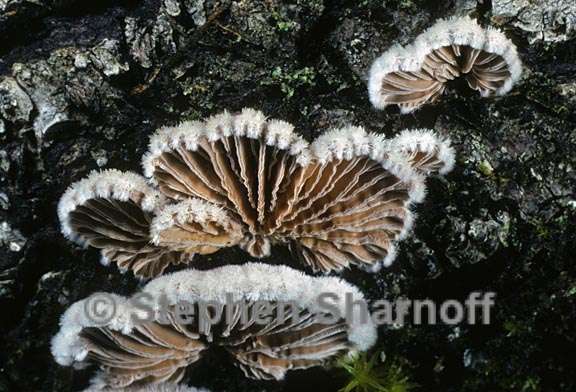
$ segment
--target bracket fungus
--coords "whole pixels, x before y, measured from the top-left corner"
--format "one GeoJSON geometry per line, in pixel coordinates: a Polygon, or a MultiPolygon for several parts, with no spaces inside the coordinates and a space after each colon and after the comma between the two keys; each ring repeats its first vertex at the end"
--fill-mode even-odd
{"type": "Polygon", "coordinates": [[[190,261],[192,255],[212,253],[223,247],[237,245],[255,257],[269,256],[272,243],[287,244],[302,261],[315,271],[340,270],[352,264],[374,269],[392,263],[395,253],[395,243],[407,234],[413,220],[411,204],[424,198],[426,176],[435,172],[443,174],[451,170],[454,162],[454,151],[448,141],[427,130],[404,131],[391,140],[358,127],[348,127],[327,132],[310,144],[294,132],[291,124],[277,120],[269,120],[260,112],[245,108],[240,114],[224,112],[203,122],[185,122],[175,127],[164,127],[151,137],[149,152],[143,158],[144,173],[152,185],[136,174],[111,171],[96,173],[70,187],[60,201],[59,212],[64,234],[74,240],[101,249],[104,260],[116,262],[122,269],[131,269],[137,276],[150,277],[159,275],[168,265],[190,261]]]}
{"type": "Polygon", "coordinates": [[[409,113],[428,103],[436,101],[445,89],[447,82],[463,76],[471,89],[479,91],[482,96],[505,95],[520,78],[522,67],[515,45],[500,31],[491,27],[483,28],[474,20],[466,16],[441,20],[417,37],[414,43],[405,47],[397,45],[385,52],[375,61],[370,69],[368,87],[370,100],[376,108],[383,109],[389,105],[398,105],[402,113],[409,113]]]}
{"type": "Polygon", "coordinates": [[[196,199],[183,204],[181,209],[187,211],[193,207],[194,228],[187,226],[191,232],[197,227],[203,244],[190,244],[186,247],[186,242],[175,248],[154,245],[149,231],[154,221],[154,227],[162,227],[164,215],[155,213],[165,205],[164,214],[172,212],[174,205],[166,205],[166,199],[161,193],[149,186],[144,178],[134,173],[107,170],[102,172],[94,172],[86,178],[72,185],[61,198],[58,209],[63,235],[82,245],[87,245],[101,249],[103,263],[115,262],[121,270],[132,270],[137,276],[150,277],[160,275],[169,264],[188,263],[192,254],[211,252],[219,245],[232,243],[239,232],[233,222],[225,219],[225,214],[219,207],[196,199]]]}
{"type": "Polygon", "coordinates": [[[274,266],[257,263],[248,263],[241,266],[227,266],[205,271],[187,270],[165,275],[149,282],[140,292],[129,298],[108,294],[113,312],[105,321],[90,317],[86,310],[93,305],[91,297],[75,303],[62,315],[59,333],[52,339],[52,352],[58,364],[81,366],[95,362],[100,368],[98,383],[101,388],[120,388],[169,382],[174,383],[180,382],[187,367],[200,359],[203,353],[211,347],[222,347],[247,377],[258,379],[282,379],[288,370],[322,365],[339,356],[369,349],[376,341],[376,328],[370,316],[357,306],[348,306],[365,300],[357,288],[336,277],[312,277],[285,266],[274,266]],[[147,295],[155,300],[154,310],[143,316],[142,295],[147,295]],[[331,308],[325,307],[319,298],[327,293],[332,295],[329,301],[331,308]],[[269,310],[255,317],[254,308],[265,304],[269,310]],[[185,303],[189,306],[184,320],[180,311],[185,303]],[[322,318],[327,311],[332,319],[322,318]],[[204,303],[214,307],[202,309],[204,303]]]}
{"type": "Polygon", "coordinates": [[[122,388],[106,388],[105,386],[99,385],[102,375],[99,375],[93,382],[91,386],[82,392],[210,392],[209,389],[192,387],[180,384],[169,383],[153,384],[145,386],[141,386],[122,388]]]}

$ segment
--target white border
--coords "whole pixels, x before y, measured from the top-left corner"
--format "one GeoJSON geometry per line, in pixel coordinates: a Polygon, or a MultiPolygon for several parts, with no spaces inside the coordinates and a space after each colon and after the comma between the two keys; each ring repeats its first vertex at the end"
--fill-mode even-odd
{"type": "Polygon", "coordinates": [[[124,172],[114,169],[99,171],[93,171],[85,178],[72,184],[66,191],[60,199],[58,206],[58,215],[61,225],[61,231],[65,237],[81,245],[85,245],[84,241],[73,232],[70,222],[70,213],[78,207],[90,199],[97,198],[104,198],[125,201],[129,200],[133,192],[138,192],[144,195],[140,205],[144,211],[152,211],[165,203],[165,198],[161,193],[149,186],[145,178],[133,172],[124,172]]]}
{"type": "Polygon", "coordinates": [[[200,223],[215,222],[226,228],[232,222],[224,208],[197,198],[190,198],[174,204],[166,205],[158,210],[156,215],[153,219],[150,226],[150,236],[153,244],[158,245],[160,241],[160,236],[161,232],[169,228],[178,224],[184,224],[191,221],[200,223]]]}
{"type": "Polygon", "coordinates": [[[93,378],[91,382],[91,386],[82,392],[211,392],[207,389],[193,387],[182,384],[166,383],[154,384],[143,386],[139,386],[115,389],[116,388],[107,388],[102,372],[98,372],[96,377],[93,378]]]}
{"type": "MultiPolygon", "coordinates": [[[[164,294],[168,303],[172,305],[182,302],[215,301],[225,304],[227,296],[231,295],[234,301],[245,299],[252,301],[277,301],[292,302],[312,312],[322,310],[318,305],[318,297],[325,293],[334,293],[338,295],[338,300],[334,302],[342,314],[346,314],[345,297],[346,293],[350,293],[354,301],[364,300],[364,296],[356,287],[339,278],[333,277],[313,277],[288,267],[254,263],[247,263],[239,266],[235,265],[226,266],[206,271],[200,271],[191,269],[162,276],[151,281],[141,291],[157,297],[164,294]]],[[[52,338],[51,351],[57,363],[67,366],[82,363],[87,357],[88,349],[80,337],[81,330],[88,327],[103,327],[87,316],[85,309],[90,297],[73,304],[61,317],[59,332],[52,338]]],[[[354,350],[364,351],[369,349],[377,339],[377,328],[369,317],[366,323],[360,322],[360,307],[354,307],[355,312],[351,320],[346,320],[349,326],[348,339],[354,350]]],[[[113,294],[106,294],[115,300],[116,310],[114,317],[104,326],[128,334],[134,326],[132,316],[143,310],[129,304],[129,298],[113,294]]]]}
{"type": "MultiPolygon", "coordinates": [[[[501,55],[508,65],[510,76],[500,88],[495,91],[495,95],[505,95],[520,78],[522,71],[522,64],[515,45],[500,31],[491,27],[484,29],[473,19],[467,16],[438,20],[434,25],[419,35],[411,45],[404,46],[396,45],[385,52],[374,61],[369,72],[368,85],[369,98],[374,107],[382,109],[391,104],[385,101],[381,93],[381,87],[386,74],[399,71],[412,72],[420,70],[426,56],[438,48],[454,44],[463,45],[501,55]]],[[[418,108],[401,107],[401,113],[408,113],[418,108]]]]}
{"type": "MultiPolygon", "coordinates": [[[[290,151],[302,166],[316,160],[323,164],[333,159],[350,159],[360,156],[366,156],[380,163],[382,167],[406,183],[409,191],[409,198],[406,203],[407,213],[402,234],[392,242],[388,255],[381,262],[368,267],[372,271],[377,271],[382,265],[389,266],[396,256],[396,244],[410,232],[415,216],[410,210],[412,204],[422,202],[426,194],[425,179],[429,172],[416,169],[410,164],[409,155],[414,151],[432,152],[436,149],[443,164],[438,174],[445,174],[452,170],[455,160],[455,151],[450,145],[450,141],[427,129],[405,130],[392,139],[387,139],[384,135],[371,133],[359,126],[349,126],[325,132],[310,145],[300,136],[295,133],[292,125],[281,120],[267,120],[263,113],[252,109],[243,109],[241,113],[236,115],[224,112],[211,117],[204,122],[185,122],[176,127],[161,128],[151,138],[149,151],[144,158],[144,168],[148,175],[153,176],[153,162],[161,153],[183,146],[191,150],[196,150],[200,137],[214,140],[234,134],[254,138],[265,137],[266,144],[290,151]]],[[[204,220],[211,219],[224,224],[231,221],[223,209],[193,197],[183,202],[162,207],[166,201],[160,193],[149,186],[144,178],[133,173],[123,173],[116,170],[109,170],[102,172],[94,172],[87,178],[72,185],[60,200],[59,213],[64,235],[79,243],[83,243],[73,234],[68,220],[70,211],[92,197],[110,197],[125,201],[133,190],[146,194],[142,207],[157,214],[152,223],[150,233],[153,245],[159,243],[159,232],[178,222],[185,222],[191,218],[204,220]]],[[[434,28],[443,31],[439,26],[434,28]]]]}
{"type": "Polygon", "coordinates": [[[267,145],[274,146],[282,150],[288,150],[291,155],[305,156],[309,143],[294,131],[294,126],[282,120],[269,119],[260,111],[245,107],[239,114],[232,114],[227,111],[214,115],[203,122],[196,121],[192,122],[184,122],[175,127],[162,127],[150,138],[149,150],[143,157],[142,164],[145,176],[153,182],[154,162],[162,153],[174,150],[180,145],[185,145],[187,149],[194,151],[197,147],[199,140],[203,137],[212,142],[231,135],[244,136],[253,139],[257,139],[263,137],[267,145]]]}

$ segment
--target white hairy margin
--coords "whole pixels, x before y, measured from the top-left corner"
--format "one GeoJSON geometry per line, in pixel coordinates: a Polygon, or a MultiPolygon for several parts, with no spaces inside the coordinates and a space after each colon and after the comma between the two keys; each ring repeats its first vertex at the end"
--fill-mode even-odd
{"type": "Polygon", "coordinates": [[[388,254],[383,260],[368,267],[369,271],[376,272],[383,266],[391,266],[396,256],[397,244],[407,236],[413,227],[414,215],[411,210],[412,205],[423,201],[426,194],[426,176],[431,173],[420,171],[413,167],[410,161],[410,154],[417,151],[429,153],[437,153],[438,158],[443,164],[439,170],[439,174],[445,174],[451,171],[455,162],[455,151],[448,138],[443,138],[433,131],[428,129],[421,129],[405,130],[392,139],[388,139],[383,135],[366,132],[364,128],[351,126],[329,131],[317,138],[310,146],[312,158],[323,164],[334,159],[347,160],[360,156],[367,156],[381,164],[383,168],[407,184],[409,197],[404,206],[407,211],[402,231],[397,238],[393,239],[388,254]]]}
{"type": "Polygon", "coordinates": [[[286,150],[292,155],[300,155],[300,164],[305,164],[305,152],[308,147],[308,142],[295,132],[292,125],[284,121],[273,119],[267,119],[263,113],[257,110],[245,107],[240,113],[235,114],[225,111],[208,118],[203,122],[196,121],[192,122],[184,122],[175,127],[162,127],[151,136],[148,152],[144,155],[142,163],[145,176],[153,181],[155,161],[162,153],[174,150],[183,144],[188,150],[195,151],[200,139],[204,138],[212,142],[230,136],[243,136],[253,139],[260,139],[269,146],[274,146],[282,150],[286,150]]]}
{"type": "Polygon", "coordinates": [[[175,225],[182,224],[189,222],[195,222],[199,223],[214,222],[226,227],[230,221],[230,218],[224,209],[221,207],[201,199],[193,198],[189,198],[177,203],[166,205],[158,210],[156,215],[151,222],[150,231],[151,240],[153,244],[158,245],[160,241],[160,236],[161,232],[175,225]]]}
{"type": "Polygon", "coordinates": [[[112,199],[122,201],[127,201],[136,193],[140,193],[144,196],[140,203],[140,207],[146,211],[152,211],[163,204],[165,199],[161,193],[149,186],[145,178],[133,172],[124,172],[113,169],[99,171],[93,171],[85,178],[70,185],[61,198],[58,204],[58,215],[61,226],[61,230],[65,237],[81,245],[85,244],[74,232],[70,224],[70,213],[78,207],[90,199],[99,198],[112,199]]]}
{"type": "MultiPolygon", "coordinates": [[[[473,48],[500,55],[506,62],[511,75],[500,88],[495,91],[496,95],[505,95],[520,78],[522,71],[522,64],[515,45],[500,31],[491,27],[484,29],[473,19],[467,16],[441,19],[417,37],[413,43],[404,47],[399,45],[393,46],[374,61],[370,69],[368,79],[368,90],[371,103],[378,109],[383,109],[389,104],[382,98],[381,87],[385,76],[390,73],[400,71],[411,72],[420,70],[426,56],[438,48],[454,44],[469,46],[473,48]]],[[[402,113],[409,113],[413,108],[401,108],[402,113]]]]}
{"type": "MultiPolygon", "coordinates": [[[[232,300],[292,302],[298,306],[313,313],[327,310],[319,304],[318,298],[323,294],[338,295],[327,302],[338,308],[341,315],[347,315],[346,299],[347,295],[354,301],[364,300],[363,294],[354,286],[341,279],[334,277],[313,277],[285,266],[256,263],[248,263],[241,265],[231,265],[204,271],[190,269],[162,276],[151,281],[140,292],[150,294],[155,298],[163,297],[169,305],[185,302],[213,301],[225,304],[230,295],[232,300]]],[[[113,317],[104,325],[95,322],[85,313],[91,297],[74,303],[61,317],[59,332],[52,338],[51,351],[57,363],[66,366],[82,364],[87,357],[88,348],[80,337],[81,331],[88,327],[106,327],[128,334],[134,326],[134,320],[143,316],[141,308],[132,305],[129,298],[113,294],[105,294],[114,301],[116,310],[113,317]]],[[[346,319],[349,328],[348,339],[354,351],[366,351],[375,343],[377,336],[376,327],[370,317],[366,320],[362,320],[360,307],[354,305],[352,317],[346,319]]]]}
{"type": "Polygon", "coordinates": [[[412,167],[407,152],[412,151],[432,152],[437,149],[439,159],[444,163],[438,173],[445,174],[453,169],[455,158],[455,150],[451,147],[449,139],[441,137],[431,130],[426,129],[404,130],[396,137],[392,139],[386,139],[383,135],[366,132],[363,127],[354,127],[350,126],[329,131],[320,136],[311,144],[310,149],[313,158],[321,163],[325,163],[334,159],[347,160],[362,156],[367,156],[378,162],[387,170],[404,182],[409,186],[410,202],[420,203],[425,195],[425,174],[412,167]]]}
{"type": "Polygon", "coordinates": [[[82,392],[211,392],[207,389],[193,387],[182,384],[166,383],[154,384],[143,386],[138,386],[122,388],[118,389],[114,388],[108,388],[107,386],[102,372],[98,372],[96,376],[91,381],[91,385],[82,392]]]}
{"type": "Polygon", "coordinates": [[[437,171],[442,175],[449,173],[453,168],[455,164],[455,158],[456,154],[449,138],[443,137],[429,129],[405,129],[398,135],[391,140],[392,149],[401,153],[407,154],[418,151],[429,153],[435,153],[442,163],[442,167],[437,171]]]}

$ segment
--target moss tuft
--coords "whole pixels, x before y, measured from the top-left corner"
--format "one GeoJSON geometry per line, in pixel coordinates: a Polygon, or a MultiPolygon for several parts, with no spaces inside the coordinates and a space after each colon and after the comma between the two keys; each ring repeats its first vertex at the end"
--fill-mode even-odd
{"type": "Polygon", "coordinates": [[[376,354],[369,358],[365,353],[349,357],[342,358],[337,365],[348,372],[350,377],[347,384],[338,392],[407,392],[412,390],[416,385],[410,381],[409,377],[406,375],[402,365],[398,361],[393,361],[386,364],[378,361],[380,355],[376,354]]]}

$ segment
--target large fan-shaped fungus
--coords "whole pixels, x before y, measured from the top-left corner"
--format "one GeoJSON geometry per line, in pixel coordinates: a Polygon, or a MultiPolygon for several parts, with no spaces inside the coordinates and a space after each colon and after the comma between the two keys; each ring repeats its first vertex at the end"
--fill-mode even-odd
{"type": "Polygon", "coordinates": [[[502,95],[508,92],[521,75],[521,64],[515,45],[501,32],[493,28],[484,29],[474,20],[468,17],[456,17],[438,22],[416,38],[413,44],[405,47],[394,46],[376,59],[371,68],[369,78],[369,92],[370,100],[376,108],[382,109],[389,105],[398,105],[402,113],[408,113],[427,103],[436,101],[443,92],[447,82],[463,75],[471,88],[480,92],[481,96],[502,95]]]}
{"type": "MultiPolygon", "coordinates": [[[[350,305],[364,302],[363,296],[355,287],[335,277],[311,277],[288,267],[249,263],[240,266],[226,266],[207,271],[186,270],[158,278],[147,284],[141,292],[131,298],[108,295],[108,305],[115,312],[104,320],[94,319],[88,310],[96,304],[93,296],[73,304],[61,318],[61,329],[52,342],[52,353],[59,364],[66,365],[98,364],[102,372],[98,378],[100,387],[124,388],[128,386],[180,381],[187,366],[197,361],[204,351],[214,346],[222,347],[228,352],[236,365],[249,377],[259,379],[282,379],[288,370],[321,365],[341,354],[367,350],[376,340],[376,327],[364,308],[350,305]],[[143,318],[142,293],[150,295],[148,303],[155,303],[155,311],[143,318]],[[179,312],[185,303],[191,307],[186,311],[186,323],[179,312]],[[256,307],[267,306],[268,311],[255,316],[256,307]],[[331,296],[324,304],[321,297],[327,294],[331,296]],[[204,303],[214,307],[202,308],[204,303]],[[201,316],[210,314],[210,319],[201,316]]],[[[102,292],[96,298],[102,301],[102,292]]]]}
{"type": "Polygon", "coordinates": [[[186,122],[174,127],[163,128],[152,137],[149,151],[144,158],[144,173],[159,190],[153,190],[140,176],[112,171],[93,174],[89,178],[71,186],[60,202],[59,213],[64,233],[72,238],[101,249],[105,258],[146,277],[157,276],[170,263],[188,262],[194,253],[210,253],[227,246],[238,245],[255,257],[269,256],[272,243],[286,243],[313,270],[327,271],[338,270],[353,264],[376,268],[381,261],[388,265],[394,258],[395,242],[406,234],[412,221],[410,205],[423,199],[425,176],[433,172],[447,173],[454,163],[454,152],[447,141],[426,130],[405,131],[391,140],[356,127],[350,127],[327,132],[310,145],[293,131],[293,127],[286,122],[266,119],[262,112],[246,109],[237,114],[222,113],[203,122],[186,122]]]}
{"type": "Polygon", "coordinates": [[[102,373],[93,381],[93,385],[83,391],[84,392],[210,392],[209,389],[192,387],[180,384],[168,383],[154,384],[143,386],[139,386],[123,388],[107,388],[100,383],[106,378],[102,373]]]}

